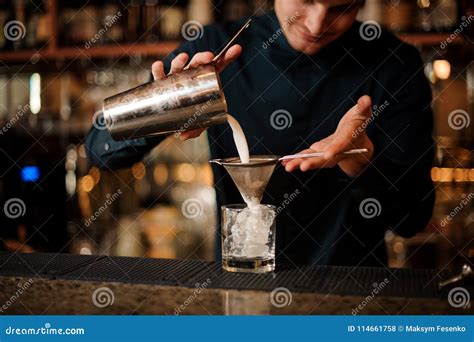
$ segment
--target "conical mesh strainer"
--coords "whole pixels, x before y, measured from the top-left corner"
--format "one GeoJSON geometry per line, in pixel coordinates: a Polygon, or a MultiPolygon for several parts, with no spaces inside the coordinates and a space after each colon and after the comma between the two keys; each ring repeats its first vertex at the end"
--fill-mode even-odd
{"type": "Polygon", "coordinates": [[[246,203],[260,203],[265,189],[272,175],[279,158],[278,156],[270,155],[258,155],[256,156],[251,156],[249,163],[241,163],[239,157],[235,157],[223,159],[216,159],[209,161],[224,166],[240,192],[246,203]]]}

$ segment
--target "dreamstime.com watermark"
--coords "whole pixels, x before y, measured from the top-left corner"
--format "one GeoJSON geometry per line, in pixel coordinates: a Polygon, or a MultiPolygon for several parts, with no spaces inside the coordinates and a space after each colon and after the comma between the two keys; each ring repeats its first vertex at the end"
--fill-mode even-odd
{"type": "Polygon", "coordinates": [[[373,106],[372,115],[361,124],[363,125],[360,126],[353,132],[352,137],[355,138],[360,134],[364,132],[370,123],[384,111],[391,104],[387,101],[378,106],[376,105],[373,106]]]}
{"type": "Polygon", "coordinates": [[[362,217],[369,219],[375,218],[381,214],[382,208],[381,204],[377,199],[373,198],[369,198],[362,200],[359,206],[359,211],[362,217]]]}
{"type": "Polygon", "coordinates": [[[277,30],[268,40],[262,43],[262,49],[266,49],[276,41],[288,28],[291,25],[300,17],[300,12],[296,12],[291,16],[283,23],[282,27],[277,30]]]}
{"type": "Polygon", "coordinates": [[[17,111],[14,116],[10,118],[7,122],[0,130],[0,135],[3,135],[7,133],[10,128],[14,126],[16,122],[20,120],[23,116],[25,114],[30,110],[30,108],[29,104],[26,105],[17,107],[17,111]]]}
{"type": "Polygon", "coordinates": [[[3,32],[6,39],[12,41],[16,41],[25,38],[26,34],[26,29],[24,24],[20,21],[16,20],[13,20],[8,22],[4,25],[4,29],[3,32]]]}
{"type": "Polygon", "coordinates": [[[212,280],[209,278],[204,282],[202,284],[198,283],[195,284],[195,288],[190,296],[180,305],[174,310],[174,315],[180,315],[197,297],[199,295],[211,284],[212,280]]]}
{"type": "Polygon", "coordinates": [[[292,301],[292,295],[291,291],[287,288],[283,287],[280,287],[273,289],[270,295],[270,301],[273,306],[277,308],[283,308],[283,307],[291,305],[292,301]]]}
{"type": "Polygon", "coordinates": [[[382,31],[380,24],[375,21],[364,21],[360,26],[359,30],[359,34],[362,39],[366,41],[372,41],[377,39],[381,37],[382,31]]]}
{"type": "Polygon", "coordinates": [[[18,198],[12,198],[8,200],[4,203],[4,208],[3,208],[5,216],[11,219],[15,219],[24,216],[26,212],[26,205],[24,201],[22,199],[18,198]]]}
{"type": "Polygon", "coordinates": [[[470,295],[469,291],[465,288],[461,287],[455,287],[450,290],[448,294],[448,302],[452,307],[457,308],[463,308],[465,309],[470,307],[470,295]]]}
{"type": "Polygon", "coordinates": [[[121,189],[118,189],[116,192],[111,195],[109,194],[106,195],[107,199],[101,207],[89,218],[85,220],[85,226],[88,227],[100,217],[107,209],[111,204],[119,198],[122,193],[121,189]]]}
{"type": "Polygon", "coordinates": [[[292,123],[292,116],[290,112],[286,110],[282,109],[280,109],[273,112],[270,117],[270,123],[272,127],[276,130],[283,130],[288,128],[291,127],[292,123]]]}
{"type": "Polygon", "coordinates": [[[85,328],[52,328],[50,323],[44,323],[44,327],[34,328],[19,328],[10,326],[5,329],[5,334],[8,335],[85,335],[85,328]]]}
{"type": "Polygon", "coordinates": [[[193,124],[201,115],[205,113],[210,106],[211,106],[212,100],[208,100],[207,102],[199,106],[197,106],[197,108],[193,115],[181,126],[179,130],[174,133],[174,137],[176,138],[180,138],[181,134],[189,129],[190,129],[193,124]]]}
{"type": "Polygon", "coordinates": [[[107,287],[100,287],[96,289],[95,289],[92,295],[92,301],[95,306],[99,308],[104,308],[113,305],[115,298],[114,292],[109,288],[107,287]]]}
{"type": "Polygon", "coordinates": [[[181,29],[181,33],[184,39],[188,41],[194,41],[203,37],[204,32],[204,28],[202,24],[198,21],[194,20],[191,20],[184,23],[181,29]]]}
{"type": "Polygon", "coordinates": [[[374,283],[373,286],[374,287],[368,296],[366,296],[364,300],[356,307],[352,310],[352,315],[354,316],[356,315],[368,305],[374,298],[377,295],[389,284],[389,281],[386,277],[382,282],[378,283],[374,283]]]}
{"type": "Polygon", "coordinates": [[[115,15],[111,16],[108,16],[105,21],[103,28],[100,29],[91,39],[86,42],[85,42],[84,46],[87,50],[88,49],[100,40],[106,33],[122,16],[122,12],[118,11],[115,15]]]}
{"type": "Polygon", "coordinates": [[[196,198],[189,198],[184,201],[181,207],[182,215],[189,219],[194,219],[200,217],[203,213],[203,206],[202,201],[196,198]]]}
{"type": "Polygon", "coordinates": [[[458,131],[469,127],[470,123],[470,116],[468,112],[464,110],[460,109],[456,109],[451,112],[448,116],[448,124],[451,129],[458,131]]]}
{"type": "Polygon", "coordinates": [[[17,284],[18,289],[15,292],[0,308],[0,313],[4,313],[9,307],[15,303],[22,294],[26,292],[26,291],[34,282],[32,278],[29,278],[28,280],[23,283],[21,283],[21,282],[17,284]]]}
{"type": "Polygon", "coordinates": [[[466,194],[468,195],[464,194],[461,195],[462,199],[458,205],[444,218],[441,220],[440,225],[444,228],[449,221],[450,221],[460,212],[474,199],[474,193],[470,192],[472,193],[466,194]]]}
{"type": "Polygon", "coordinates": [[[470,15],[469,17],[464,16],[461,18],[462,20],[458,28],[451,34],[449,36],[446,40],[440,43],[440,49],[444,49],[451,43],[459,36],[463,33],[466,28],[474,21],[474,16],[470,15]]]}
{"type": "Polygon", "coordinates": [[[288,205],[296,199],[300,194],[299,188],[298,190],[297,188],[294,192],[288,195],[289,194],[284,194],[284,199],[281,204],[281,205],[277,207],[275,211],[276,213],[276,215],[278,215],[286,209],[288,205]]]}

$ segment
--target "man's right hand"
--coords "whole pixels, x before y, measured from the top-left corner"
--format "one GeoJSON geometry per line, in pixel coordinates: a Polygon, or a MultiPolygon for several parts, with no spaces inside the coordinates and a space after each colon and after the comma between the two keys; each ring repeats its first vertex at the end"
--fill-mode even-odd
{"type": "MultiPolygon", "coordinates": [[[[216,64],[216,69],[219,73],[225,69],[229,64],[239,57],[242,51],[242,47],[237,44],[232,46],[216,64]]],[[[194,55],[189,64],[189,68],[195,68],[212,62],[214,55],[212,52],[206,51],[208,52],[201,52],[194,55]]],[[[173,59],[171,63],[170,74],[176,73],[182,71],[189,61],[189,55],[185,53],[181,53],[173,59]]],[[[152,66],[152,73],[155,80],[163,79],[167,77],[164,70],[164,65],[162,61],[155,61],[152,66]]],[[[198,137],[201,133],[205,131],[205,127],[201,129],[197,129],[186,131],[181,133],[180,138],[182,141],[192,138],[198,137]]]]}

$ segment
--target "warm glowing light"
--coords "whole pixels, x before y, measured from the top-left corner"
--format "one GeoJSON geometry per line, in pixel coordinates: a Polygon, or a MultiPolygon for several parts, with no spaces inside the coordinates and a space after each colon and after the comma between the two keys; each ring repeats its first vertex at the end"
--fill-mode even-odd
{"type": "Polygon", "coordinates": [[[83,255],[91,255],[92,253],[89,247],[82,247],[80,250],[80,254],[83,255]]]}
{"type": "Polygon", "coordinates": [[[95,183],[93,177],[89,175],[85,175],[87,176],[82,177],[80,181],[80,186],[82,191],[83,190],[85,192],[90,192],[94,187],[95,183]]]}
{"type": "Polygon", "coordinates": [[[451,67],[450,63],[446,60],[435,60],[433,64],[433,68],[435,75],[438,79],[445,80],[449,79],[449,78],[451,74],[451,67]]]}
{"type": "Polygon", "coordinates": [[[31,75],[30,80],[30,109],[33,114],[37,114],[40,112],[41,108],[41,78],[40,74],[36,73],[35,73],[31,75]]]}
{"type": "Polygon", "coordinates": [[[422,8],[426,8],[430,7],[430,0],[418,0],[417,2],[419,7],[422,8]]]}
{"type": "Polygon", "coordinates": [[[153,173],[154,179],[157,185],[164,186],[166,183],[168,179],[168,171],[166,166],[161,164],[157,165],[156,165],[154,169],[154,175],[153,173]]]}
{"type": "Polygon", "coordinates": [[[454,173],[454,178],[455,182],[462,182],[467,181],[467,169],[455,169],[453,175],[454,173]]]}
{"type": "Polygon", "coordinates": [[[178,181],[185,182],[190,182],[194,180],[196,172],[195,168],[192,164],[184,163],[178,165],[175,171],[175,177],[178,181]]]}
{"type": "Polygon", "coordinates": [[[89,174],[94,180],[94,184],[98,184],[98,181],[99,183],[101,176],[99,168],[93,167],[89,170],[89,174]]]}
{"type": "Polygon", "coordinates": [[[436,182],[440,180],[440,172],[439,168],[435,167],[434,166],[431,170],[431,177],[434,182],[436,182]]]}
{"type": "Polygon", "coordinates": [[[474,169],[458,168],[443,168],[433,167],[431,170],[431,177],[434,182],[474,182],[474,169]]]}
{"type": "Polygon", "coordinates": [[[132,166],[131,170],[133,177],[139,180],[143,179],[144,178],[146,174],[146,170],[144,164],[140,162],[141,163],[137,163],[132,166]]]}
{"type": "Polygon", "coordinates": [[[474,169],[470,169],[468,173],[468,177],[469,181],[474,182],[474,169]]]}

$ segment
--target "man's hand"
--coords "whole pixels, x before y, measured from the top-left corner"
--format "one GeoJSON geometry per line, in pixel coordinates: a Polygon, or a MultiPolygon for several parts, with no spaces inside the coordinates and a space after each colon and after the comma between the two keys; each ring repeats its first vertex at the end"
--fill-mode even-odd
{"type": "MultiPolygon", "coordinates": [[[[232,46],[218,62],[216,68],[219,73],[225,69],[225,67],[231,63],[240,56],[242,49],[240,45],[237,44],[232,46]]],[[[214,57],[214,53],[207,51],[209,52],[201,52],[194,55],[189,64],[189,68],[194,68],[211,63],[214,57]]],[[[176,73],[182,71],[189,61],[189,56],[185,53],[181,53],[173,59],[170,70],[170,74],[176,73]]],[[[167,78],[164,70],[164,65],[162,61],[155,61],[152,66],[152,73],[155,80],[167,78]]],[[[203,127],[202,129],[198,129],[182,132],[180,136],[181,140],[185,140],[197,137],[206,130],[203,127]]]]}
{"type": "Polygon", "coordinates": [[[365,123],[372,115],[372,104],[370,96],[363,96],[358,101],[358,103],[347,112],[340,121],[336,130],[332,135],[311,145],[309,149],[304,150],[298,153],[324,152],[324,156],[315,158],[304,158],[284,161],[282,162],[287,172],[291,172],[299,168],[303,172],[320,168],[330,168],[337,165],[350,177],[355,177],[360,174],[365,167],[369,164],[373,156],[374,146],[365,131],[365,123]],[[352,149],[359,149],[364,148],[368,149],[368,153],[352,155],[343,155],[342,152],[352,149]]]}

